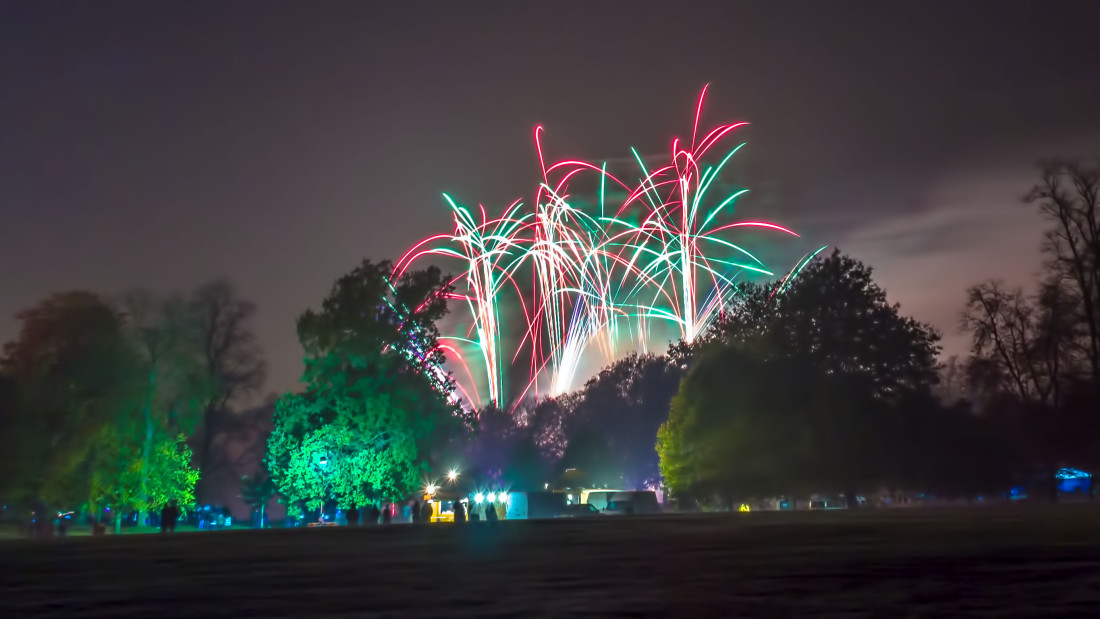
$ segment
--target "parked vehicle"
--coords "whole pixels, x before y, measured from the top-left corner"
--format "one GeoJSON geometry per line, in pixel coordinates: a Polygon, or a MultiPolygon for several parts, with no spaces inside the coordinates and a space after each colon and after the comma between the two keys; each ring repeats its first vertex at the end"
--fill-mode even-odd
{"type": "Polygon", "coordinates": [[[601,515],[601,512],[591,504],[582,503],[578,504],[571,504],[566,506],[563,516],[566,517],[577,517],[581,518],[586,517],[597,517],[601,515]]]}
{"type": "Polygon", "coordinates": [[[588,504],[603,512],[613,514],[647,514],[660,513],[660,508],[654,491],[608,491],[606,492],[592,492],[588,494],[587,499],[588,504]]]}
{"type": "Polygon", "coordinates": [[[536,519],[561,517],[567,514],[566,496],[560,493],[552,492],[511,492],[508,496],[506,515],[506,519],[510,520],[517,519],[536,519]]]}

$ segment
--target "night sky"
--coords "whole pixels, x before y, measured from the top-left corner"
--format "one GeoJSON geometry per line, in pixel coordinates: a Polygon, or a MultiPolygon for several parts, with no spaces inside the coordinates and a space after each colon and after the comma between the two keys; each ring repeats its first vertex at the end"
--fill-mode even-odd
{"type": "Polygon", "coordinates": [[[1033,164],[1040,156],[1100,154],[1100,3],[1092,2],[771,2],[555,2],[541,8],[507,2],[5,2],[0,5],[0,341],[15,335],[14,313],[52,292],[77,288],[116,294],[139,284],[167,293],[225,275],[261,307],[257,326],[271,366],[268,391],[293,387],[301,367],[293,320],[362,258],[394,258],[419,238],[451,227],[441,191],[493,210],[532,192],[539,169],[530,133],[537,122],[546,126],[547,158],[576,157],[593,160],[667,151],[672,137],[690,133],[695,100],[702,85],[712,83],[704,124],[747,119],[748,209],[798,230],[810,241],[838,246],[875,267],[880,281],[905,311],[942,329],[949,353],[966,349],[956,324],[966,286],[991,276],[1026,285],[1039,268],[1040,219],[1020,201],[1034,179],[1033,164]]]}

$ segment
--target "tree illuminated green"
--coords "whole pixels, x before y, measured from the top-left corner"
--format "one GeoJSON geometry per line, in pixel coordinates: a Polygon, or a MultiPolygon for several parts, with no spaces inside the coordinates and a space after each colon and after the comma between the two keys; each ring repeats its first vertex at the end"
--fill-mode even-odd
{"type": "Polygon", "coordinates": [[[793,281],[765,286],[744,286],[741,302],[730,308],[706,338],[713,350],[699,352],[670,407],[669,419],[659,432],[657,444],[662,475],[673,491],[698,496],[718,495],[727,500],[801,492],[843,493],[854,504],[856,492],[903,481],[913,466],[905,461],[906,451],[894,449],[921,410],[913,401],[928,402],[937,377],[938,334],[927,326],[901,314],[871,277],[871,269],[838,251],[829,256],[810,262],[793,281]]]}
{"type": "Polygon", "coordinates": [[[782,358],[766,359],[750,347],[714,345],[703,351],[672,399],[668,421],[658,430],[656,446],[661,474],[673,494],[683,497],[716,498],[727,504],[746,499],[780,495],[804,488],[813,479],[804,468],[810,455],[806,438],[807,427],[801,414],[811,402],[813,389],[802,367],[794,361],[782,358]]]}
{"type": "Polygon", "coordinates": [[[91,477],[89,503],[95,513],[109,507],[113,515],[116,533],[120,527],[123,514],[128,510],[140,512],[157,510],[173,500],[183,507],[194,505],[194,489],[199,477],[199,471],[192,466],[192,453],[183,435],[172,436],[164,432],[155,432],[151,447],[147,451],[143,415],[120,415],[116,422],[105,426],[99,433],[90,463],[91,477]]]}
{"type": "MultiPolygon", "coordinates": [[[[129,292],[123,300],[129,344],[137,359],[137,370],[143,381],[141,411],[143,423],[141,449],[138,461],[142,464],[140,489],[144,492],[161,482],[153,477],[164,473],[152,467],[158,443],[169,437],[193,432],[201,416],[203,405],[216,387],[205,373],[201,352],[204,338],[200,316],[181,295],[158,297],[140,289],[129,292]]],[[[145,510],[155,503],[151,495],[136,501],[140,521],[144,520],[145,510]]]]}
{"type": "Polygon", "coordinates": [[[336,499],[348,504],[362,505],[379,500],[397,500],[404,497],[426,471],[416,439],[430,436],[432,428],[410,417],[407,412],[416,405],[387,394],[353,389],[321,400],[299,395],[285,395],[276,405],[276,427],[269,440],[268,465],[272,467],[274,480],[288,503],[301,502],[312,509],[319,508],[324,500],[336,499]],[[323,423],[313,424],[323,418],[323,423]]]}
{"type": "Polygon", "coordinates": [[[433,450],[445,444],[462,426],[458,407],[449,400],[450,378],[436,372],[443,359],[434,322],[446,314],[447,281],[437,269],[410,272],[398,278],[391,277],[391,264],[366,262],[338,280],[318,311],[307,311],[298,321],[299,338],[306,352],[305,393],[284,395],[277,403],[266,463],[276,487],[288,503],[300,503],[314,510],[332,499],[347,505],[406,498],[427,473],[433,450]]]}
{"type": "Polygon", "coordinates": [[[94,293],[76,291],[52,295],[34,307],[19,313],[20,330],[18,338],[6,344],[0,369],[10,379],[14,393],[5,428],[7,447],[5,458],[11,465],[2,481],[7,497],[25,502],[40,499],[65,506],[77,506],[87,499],[89,479],[88,459],[103,427],[119,412],[135,405],[138,392],[134,373],[135,359],[123,334],[123,316],[94,293]]]}
{"type": "Polygon", "coordinates": [[[92,293],[72,292],[55,295],[19,315],[22,325],[20,337],[6,346],[2,370],[13,379],[19,395],[14,418],[9,424],[12,461],[18,466],[6,481],[11,497],[22,500],[43,500],[61,508],[110,507],[117,520],[128,510],[155,509],[173,498],[185,505],[193,502],[193,489],[199,473],[191,466],[191,454],[182,437],[192,427],[189,403],[200,388],[190,380],[184,342],[190,334],[185,317],[173,314],[170,321],[158,301],[147,295],[131,295],[125,304],[128,311],[122,312],[92,293]]]}

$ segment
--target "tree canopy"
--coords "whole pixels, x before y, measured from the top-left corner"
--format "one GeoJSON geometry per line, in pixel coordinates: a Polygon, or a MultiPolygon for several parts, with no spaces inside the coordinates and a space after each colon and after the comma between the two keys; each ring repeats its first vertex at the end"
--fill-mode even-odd
{"type": "Polygon", "coordinates": [[[742,295],[710,332],[671,404],[669,417],[659,431],[657,443],[662,476],[674,493],[719,496],[727,500],[811,491],[849,494],[903,479],[907,468],[896,445],[903,441],[915,398],[931,402],[931,388],[937,380],[937,334],[929,327],[902,315],[872,278],[870,269],[849,257],[836,252],[807,266],[794,281],[763,286],[750,284],[742,287],[742,295]]]}
{"type": "Polygon", "coordinates": [[[9,497],[21,501],[44,500],[62,507],[111,507],[118,520],[124,510],[154,509],[173,499],[185,505],[193,503],[193,489],[199,473],[191,465],[191,453],[183,439],[189,427],[187,410],[198,389],[187,370],[185,316],[172,314],[174,320],[165,320],[167,304],[148,295],[130,296],[121,309],[89,292],[71,292],[56,295],[17,315],[22,324],[19,337],[5,346],[2,366],[17,392],[9,423],[14,471],[5,480],[9,497]]]}
{"type": "Polygon", "coordinates": [[[1054,160],[1041,163],[1039,179],[1024,200],[1037,205],[1040,213],[1049,224],[1040,247],[1045,258],[1039,284],[1033,293],[992,280],[973,285],[968,291],[961,327],[971,335],[971,351],[966,363],[967,376],[980,411],[995,418],[1011,441],[1019,446],[1013,466],[1017,480],[1042,476],[1051,499],[1057,498],[1057,472],[1064,466],[1100,468],[1100,415],[1096,403],[1100,395],[1100,168],[1096,162],[1054,160]]]}
{"type": "Polygon", "coordinates": [[[791,281],[766,285],[747,284],[741,288],[742,294],[717,323],[708,338],[729,342],[746,341],[758,336],[763,337],[768,349],[778,354],[802,356],[818,364],[827,372],[840,374],[867,385],[877,397],[890,397],[904,392],[925,389],[937,382],[938,333],[927,325],[899,313],[899,305],[889,303],[884,290],[874,282],[871,268],[835,249],[831,255],[812,262],[791,281]]]}
{"type": "Polygon", "coordinates": [[[391,264],[366,262],[338,280],[318,311],[306,311],[298,321],[299,338],[306,353],[305,393],[284,395],[276,404],[275,427],[270,438],[266,464],[280,493],[290,502],[318,508],[331,499],[350,505],[405,498],[429,471],[434,450],[442,449],[463,427],[461,409],[451,400],[451,379],[438,371],[443,359],[435,322],[446,313],[447,280],[434,268],[393,277],[391,264]]]}
{"type": "Polygon", "coordinates": [[[25,501],[43,498],[49,501],[72,504],[82,502],[86,498],[90,482],[86,465],[104,426],[110,424],[117,412],[136,405],[140,397],[135,373],[136,359],[125,337],[123,315],[95,294],[79,291],[53,295],[38,305],[16,315],[22,326],[17,339],[6,344],[0,365],[14,387],[15,395],[9,417],[12,474],[4,479],[10,498],[25,501]]]}
{"type": "Polygon", "coordinates": [[[251,324],[256,312],[256,305],[240,297],[234,287],[224,279],[200,286],[188,301],[190,311],[195,317],[197,333],[200,344],[200,376],[207,387],[201,405],[201,426],[197,443],[199,468],[203,471],[204,478],[208,479],[230,462],[219,456],[216,443],[230,434],[240,425],[239,413],[231,405],[256,392],[265,380],[266,366],[251,324]]]}
{"type": "MultiPolygon", "coordinates": [[[[580,438],[590,445],[600,444],[610,458],[599,466],[610,468],[612,472],[600,473],[600,477],[612,477],[606,484],[629,488],[656,486],[659,480],[657,457],[653,444],[658,428],[668,416],[669,405],[682,377],[682,371],[665,356],[632,354],[611,364],[589,380],[579,394],[576,405],[566,421],[566,433],[571,439],[569,453],[576,458],[579,446],[572,444],[580,438]]],[[[563,459],[563,465],[586,469],[585,465],[563,459]]],[[[596,471],[585,471],[595,476],[596,471]]]]}

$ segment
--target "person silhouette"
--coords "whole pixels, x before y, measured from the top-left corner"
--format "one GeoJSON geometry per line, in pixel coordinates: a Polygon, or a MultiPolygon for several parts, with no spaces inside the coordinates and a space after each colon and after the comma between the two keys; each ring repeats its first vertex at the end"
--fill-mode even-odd
{"type": "Polygon", "coordinates": [[[166,533],[174,532],[177,519],[179,515],[177,500],[173,499],[162,508],[161,513],[160,533],[166,533]]]}

